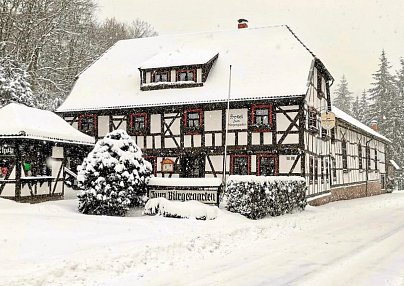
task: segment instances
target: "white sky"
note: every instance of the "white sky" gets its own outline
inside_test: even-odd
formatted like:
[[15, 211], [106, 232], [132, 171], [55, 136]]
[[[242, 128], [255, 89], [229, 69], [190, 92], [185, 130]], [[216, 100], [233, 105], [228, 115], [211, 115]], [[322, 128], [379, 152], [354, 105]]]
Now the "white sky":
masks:
[[99, 4], [99, 18], [114, 17], [123, 21], [129, 21], [139, 18], [148, 22], [153, 25], [159, 34], [171, 34], [217, 30], [236, 29], [238, 17], [248, 19], [250, 27], [256, 27], [280, 24], [287, 24], [294, 30], [299, 38], [322, 60], [336, 80], [333, 87], [335, 88], [343, 73], [347, 77], [350, 90], [359, 96], [363, 89], [369, 88], [372, 81], [371, 74], [378, 70], [378, 59], [382, 50], [385, 49], [388, 59], [393, 65], [392, 72], [399, 69], [399, 58], [404, 56], [404, 0], [280, 0], [170, 0], [166, 1], [158, 0], [96, 0]]

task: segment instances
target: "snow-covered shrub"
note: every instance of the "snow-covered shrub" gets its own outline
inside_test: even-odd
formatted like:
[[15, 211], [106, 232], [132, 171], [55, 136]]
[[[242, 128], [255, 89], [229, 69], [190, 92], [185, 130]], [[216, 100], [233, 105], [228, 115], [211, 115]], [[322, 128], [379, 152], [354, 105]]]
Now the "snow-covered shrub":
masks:
[[142, 158], [142, 153], [140, 149], [125, 131], [121, 130], [116, 130], [106, 135], [104, 139], [98, 141], [93, 149], [84, 160], [79, 169], [77, 180], [79, 186], [82, 190], [79, 196], [79, 211], [86, 214], [107, 215], [116, 215], [121, 216], [125, 215], [129, 207], [138, 206], [143, 206], [146, 199], [147, 189], [147, 182], [151, 174], [151, 164]]
[[267, 215], [276, 216], [291, 212], [294, 208], [303, 210], [307, 204], [305, 196], [306, 190], [306, 184], [304, 178], [293, 176], [289, 177], [285, 176], [274, 176], [270, 177], [258, 176], [230, 176], [228, 180], [225, 195], [227, 199], [227, 210], [234, 212], [239, 213], [251, 219], [257, 219], [265, 217]]
[[218, 213], [218, 207], [214, 206], [209, 206], [205, 204], [201, 203], [197, 201], [188, 201], [184, 202], [178, 201], [170, 201], [164, 198], [155, 198], [149, 200], [146, 204], [144, 214], [149, 215], [153, 215], [157, 214], [165, 217], [180, 218], [194, 218], [200, 220], [212, 220], [216, 218]]

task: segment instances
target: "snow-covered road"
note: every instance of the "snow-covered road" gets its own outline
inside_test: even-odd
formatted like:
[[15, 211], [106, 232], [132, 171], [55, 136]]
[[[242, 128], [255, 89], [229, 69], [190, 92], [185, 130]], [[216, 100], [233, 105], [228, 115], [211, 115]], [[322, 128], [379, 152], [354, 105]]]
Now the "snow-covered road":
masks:
[[135, 216], [124, 218], [85, 216], [75, 212], [77, 201], [70, 200], [33, 205], [26, 205], [0, 200], [0, 281], [0, 285], [404, 285], [404, 191], [391, 194], [334, 203], [319, 207], [309, 207], [304, 212], [256, 221], [248, 220], [240, 216], [223, 211], [215, 221], [199, 221]]

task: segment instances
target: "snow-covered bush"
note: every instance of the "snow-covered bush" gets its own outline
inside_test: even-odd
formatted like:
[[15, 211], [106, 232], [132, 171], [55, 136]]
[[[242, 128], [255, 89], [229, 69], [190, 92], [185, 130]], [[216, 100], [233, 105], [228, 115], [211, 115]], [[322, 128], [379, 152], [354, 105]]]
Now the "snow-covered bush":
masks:
[[227, 210], [234, 212], [239, 213], [251, 219], [257, 219], [262, 218], [268, 215], [276, 216], [291, 212], [294, 208], [303, 210], [307, 204], [305, 196], [306, 190], [306, 184], [304, 178], [293, 176], [289, 177], [285, 176], [275, 176], [271, 177], [257, 176], [230, 176], [228, 180], [225, 195], [227, 199]]
[[214, 206], [209, 206], [205, 204], [201, 203], [197, 201], [188, 201], [184, 202], [178, 201], [170, 201], [164, 198], [155, 198], [149, 200], [146, 204], [144, 214], [149, 215], [155, 215], [157, 214], [165, 217], [180, 218], [194, 218], [200, 220], [212, 220], [216, 218], [218, 213], [218, 207]]
[[121, 216], [125, 215], [129, 207], [144, 205], [146, 199], [147, 189], [147, 182], [151, 174], [151, 164], [142, 158], [142, 153], [140, 149], [125, 131], [121, 130], [116, 130], [106, 135], [104, 139], [98, 141], [93, 149], [84, 160], [79, 169], [77, 180], [79, 186], [82, 190], [79, 196], [79, 211], [86, 214], [107, 215], [116, 215]]

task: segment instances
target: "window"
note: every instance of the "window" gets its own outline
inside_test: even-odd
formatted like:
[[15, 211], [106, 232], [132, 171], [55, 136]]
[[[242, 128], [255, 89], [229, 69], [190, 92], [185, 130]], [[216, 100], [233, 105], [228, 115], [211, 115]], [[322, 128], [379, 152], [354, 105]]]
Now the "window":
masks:
[[192, 81], [196, 82], [196, 70], [194, 69], [190, 69], [192, 70], [178, 70], [177, 73], [177, 81]]
[[316, 185], [318, 182], [318, 158], [314, 158], [314, 179]]
[[309, 131], [316, 132], [318, 132], [317, 112], [315, 108], [310, 107], [308, 111], [308, 123]]
[[170, 81], [170, 72], [168, 71], [155, 71], [154, 73], [153, 71], [153, 76], [152, 81], [157, 83], [160, 82], [166, 82]]
[[321, 131], [321, 136], [323, 140], [325, 140], [329, 139], [328, 136], [328, 131], [324, 128], [322, 128]]
[[335, 127], [331, 129], [331, 142], [334, 143], [335, 141]]
[[148, 125], [147, 114], [145, 113], [138, 113], [134, 114], [130, 114], [129, 118], [129, 122], [127, 130], [129, 135], [140, 135], [146, 133], [148, 129]]
[[274, 176], [278, 174], [278, 168], [277, 157], [274, 155], [258, 155], [257, 158], [257, 175], [260, 176]]
[[360, 170], [363, 169], [362, 153], [362, 147], [360, 143], [358, 143], [358, 160], [359, 164], [358, 166]]
[[324, 178], [325, 164], [325, 157], [321, 157], [323, 158], [320, 158], [321, 168], [320, 167], [321, 173], [321, 184], [325, 183], [324, 182]]
[[322, 97], [323, 96], [322, 87], [322, 78], [321, 74], [317, 69], [317, 95], [318, 97]]
[[231, 155], [231, 174], [238, 175], [249, 175], [250, 173], [250, 157], [247, 155]]
[[375, 161], [375, 170], [378, 170], [378, 156], [376, 148], [374, 151]]
[[367, 168], [365, 169], [370, 170], [371, 168], [371, 164], [370, 151], [370, 147], [368, 146], [366, 146], [366, 162], [367, 162], [366, 166]]
[[313, 184], [313, 175], [314, 177], [313, 169], [314, 161], [312, 156], [310, 156], [309, 159], [309, 184]]
[[205, 157], [201, 155], [195, 155], [190, 154], [183, 156], [181, 159], [181, 169], [182, 167], [181, 177], [193, 178], [204, 177], [205, 175]]
[[184, 113], [184, 123], [186, 131], [188, 134], [194, 132], [199, 133], [203, 127], [203, 111], [200, 109], [194, 109], [192, 110], [186, 110]]
[[337, 173], [336, 162], [335, 158], [331, 158], [332, 162], [332, 182], [335, 184], [337, 181]]
[[97, 132], [96, 133], [97, 129], [96, 127], [97, 125], [97, 119], [95, 114], [83, 114], [79, 116], [78, 129], [82, 132], [86, 134], [91, 136], [95, 136]]
[[254, 127], [258, 128], [263, 131], [272, 129], [272, 105], [253, 105], [252, 108], [251, 121]]
[[342, 162], [344, 171], [347, 171], [348, 167], [347, 165], [348, 161], [347, 154], [347, 144], [345, 140], [345, 138], [342, 142]]

